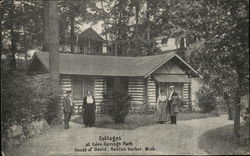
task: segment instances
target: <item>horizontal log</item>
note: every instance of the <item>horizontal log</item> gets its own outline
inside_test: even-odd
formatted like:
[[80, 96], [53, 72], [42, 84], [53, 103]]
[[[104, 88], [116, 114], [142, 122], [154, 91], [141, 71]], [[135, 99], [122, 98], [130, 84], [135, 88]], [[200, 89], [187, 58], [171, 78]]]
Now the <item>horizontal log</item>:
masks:
[[143, 97], [145, 95], [143, 94], [128, 94], [132, 97], [138, 97], [136, 96], [140, 97]]
[[146, 89], [142, 88], [130, 88], [127, 90], [132, 91], [144, 91]]
[[94, 80], [94, 83], [104, 83], [104, 80], [100, 79], [96, 80]]
[[59, 80], [61, 81], [59, 82], [71, 82], [72, 79], [70, 78], [64, 78]]
[[103, 81], [94, 81], [95, 84], [99, 83], [102, 84], [105, 82]]
[[137, 102], [133, 101], [132, 103], [132, 101], [129, 103], [134, 104], [142, 104], [143, 105], [145, 103], [141, 102]]
[[147, 99], [148, 102], [156, 102], [158, 100], [154, 99]]
[[156, 92], [147, 92], [147, 96], [156, 96]]
[[147, 85], [147, 88], [156, 88], [156, 85]]
[[71, 87], [73, 85], [69, 84], [64, 84], [59, 86], [63, 87]]
[[151, 105], [156, 105], [156, 102], [147, 102]]
[[99, 85], [95, 84], [94, 87], [95, 88], [103, 88], [103, 85]]
[[129, 95], [144, 95], [144, 92], [128, 92]]
[[131, 86], [133, 87], [129, 86], [128, 85], [128, 90], [139, 89], [144, 89], [144, 86]]
[[144, 84], [144, 81], [129, 81], [128, 84]]
[[144, 80], [135, 80], [137, 81], [133, 80], [129, 80], [128, 82], [131, 83], [144, 83]]
[[143, 100], [146, 98], [138, 96], [134, 97], [136, 96], [131, 96], [131, 100], [140, 100], [138, 101]]
[[144, 82], [129, 82], [128, 85], [144, 85]]
[[147, 84], [147, 87], [152, 87], [150, 88], [155, 87], [157, 86], [153, 84]]
[[62, 88], [62, 89], [64, 92], [67, 91], [71, 90], [71, 88]]
[[103, 79], [94, 79], [94, 82], [100, 81], [103, 82], [105, 80]]
[[151, 102], [156, 102], [156, 99], [146, 99]]
[[94, 97], [97, 98], [103, 98], [103, 94], [94, 94]]
[[138, 80], [143, 79], [145, 78], [139, 77], [130, 77], [129, 80]]
[[130, 90], [127, 92], [132, 93], [144, 93], [144, 90]]
[[94, 89], [94, 92], [100, 93], [104, 92], [104, 89]]
[[60, 82], [60, 85], [71, 85], [71, 82]]
[[156, 89], [147, 88], [147, 92], [156, 92]]
[[131, 102], [139, 102], [143, 103], [147, 100], [128, 100]]
[[94, 88], [94, 91], [99, 92], [103, 92], [104, 90], [104, 88]]
[[142, 85], [128, 85], [128, 88], [144, 88], [146, 86]]
[[148, 100], [156, 100], [156, 97], [148, 97]]
[[148, 92], [156, 92], [158, 90], [155, 88], [146, 88]]
[[156, 92], [156, 88], [147, 88], [147, 92]]
[[154, 91], [147, 91], [147, 95], [155, 95], [156, 97], [156, 92]]
[[62, 90], [66, 90], [64, 89], [68, 90], [66, 89], [71, 89], [71, 86], [67, 86], [69, 87], [61, 87]]
[[134, 87], [129, 86], [128, 89], [129, 90], [144, 89], [145, 89], [144, 86], [132, 86]]
[[148, 101], [148, 103], [151, 103], [156, 104], [156, 101]]

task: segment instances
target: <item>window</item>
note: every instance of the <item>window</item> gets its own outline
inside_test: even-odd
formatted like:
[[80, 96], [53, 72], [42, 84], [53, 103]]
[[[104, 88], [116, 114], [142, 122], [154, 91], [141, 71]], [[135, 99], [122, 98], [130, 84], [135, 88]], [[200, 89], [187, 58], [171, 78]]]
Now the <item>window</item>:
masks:
[[82, 100], [83, 98], [83, 84], [81, 79], [73, 79], [73, 99], [76, 100]]
[[107, 92], [112, 92], [114, 88], [114, 81], [113, 77], [108, 77], [106, 83], [107, 81], [106, 85], [107, 83]]

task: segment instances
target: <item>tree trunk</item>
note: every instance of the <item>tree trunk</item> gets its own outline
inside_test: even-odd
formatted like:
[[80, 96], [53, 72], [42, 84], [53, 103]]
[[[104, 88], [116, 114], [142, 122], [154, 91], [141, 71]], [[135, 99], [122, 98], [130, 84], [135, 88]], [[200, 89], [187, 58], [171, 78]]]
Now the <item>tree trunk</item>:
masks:
[[71, 12], [70, 21], [70, 45], [71, 53], [74, 53], [74, 40], [75, 42], [74, 35], [74, 30], [75, 24], [74, 23], [75, 19], [74, 14], [73, 16]]
[[49, 70], [53, 88], [54, 88], [57, 93], [59, 93], [59, 38], [58, 25], [57, 8], [57, 4], [58, 4], [57, 0], [49, 0], [49, 5], [48, 3], [49, 8], [48, 10], [49, 20], [48, 25], [49, 23], [49, 47], [48, 45], [49, 51]]
[[48, 19], [49, 15], [49, 3], [48, 1], [50, 0], [43, 0], [43, 49], [42, 47], [43, 51], [47, 51], [48, 53], [49, 49], [49, 17]]
[[[105, 42], [106, 46], [107, 53], [109, 56], [108, 44], [108, 40], [107, 33], [105, 33], [105, 40], [106, 44]], [[101, 3], [103, 12], [105, 12], [104, 7], [103, 0], [101, 0]], [[107, 26], [104, 21], [104, 32], [106, 32], [107, 28]]]
[[240, 125], [240, 96], [239, 92], [240, 94], [239, 87], [236, 92], [235, 99], [235, 106], [234, 121], [234, 135], [238, 140], [240, 133], [239, 135]]
[[234, 123], [234, 136], [238, 139], [240, 136], [239, 132], [240, 130], [240, 109], [242, 90], [242, 85], [243, 77], [244, 77], [242, 73], [241, 72], [242, 69], [245, 69], [240, 67], [242, 66], [239, 64], [238, 63], [236, 70], [237, 70], [238, 80], [238, 84], [235, 97], [235, 106]]
[[11, 20], [10, 18], [11, 33], [10, 31], [11, 37], [11, 68], [15, 70], [16, 70], [16, 60], [15, 56], [16, 52], [16, 38], [14, 28], [14, 6], [15, 8], [14, 4], [14, 0], [11, 0], [10, 16]]
[[136, 37], [138, 37], [138, 31], [139, 17], [139, 9], [140, 5], [139, 7], [139, 1], [136, 1], [135, 7], [136, 11], [135, 17], [136, 15], [135, 19], [136, 17]]
[[149, 8], [149, 3], [148, 5], [149, 1], [147, 0], [147, 9], [146, 7], [147, 11], [146, 13], [147, 23], [147, 40], [150, 41], [150, 23], [149, 19], [150, 15]]
[[[0, 27], [0, 41], [2, 41], [2, 38], [3, 40], [2, 36], [3, 28], [2, 24], [3, 14], [3, 8], [2, 10], [3, 5], [2, 4], [4, 3], [1, 3], [0, 6], [0, 20], [1, 18]], [[2, 42], [0, 44], [0, 52], [2, 56], [3, 45]]]

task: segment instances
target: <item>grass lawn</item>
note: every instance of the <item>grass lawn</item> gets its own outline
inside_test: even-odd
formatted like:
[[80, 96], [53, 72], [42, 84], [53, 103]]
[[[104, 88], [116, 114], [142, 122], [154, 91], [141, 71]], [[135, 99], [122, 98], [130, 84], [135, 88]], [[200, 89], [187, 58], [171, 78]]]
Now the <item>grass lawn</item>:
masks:
[[[111, 117], [108, 116], [96, 117], [96, 120], [95, 127], [106, 128], [114, 129], [123, 130], [127, 129], [128, 130], [134, 129], [140, 127], [156, 124], [157, 120], [155, 115], [153, 114], [149, 114], [151, 115], [130, 115], [126, 117], [125, 123], [121, 124], [115, 124]], [[219, 116], [218, 114], [210, 113], [201, 113], [198, 112], [194, 113], [179, 113], [177, 117], [177, 122], [178, 124], [178, 120], [186, 120], [204, 118], [211, 117], [215, 117]], [[83, 121], [82, 117], [77, 117], [79, 118], [76, 118], [72, 121], [81, 124], [83, 123]]]
[[[199, 142], [199, 148], [205, 151], [210, 154], [223, 155], [233, 155], [250, 154], [250, 148], [249, 141], [242, 144], [237, 144], [233, 136], [233, 123], [232, 125], [228, 125], [211, 130], [205, 133], [200, 137]], [[241, 132], [240, 134], [246, 137], [247, 136], [249, 135], [249, 125], [248, 125], [244, 123], [242, 124], [241, 125]]]

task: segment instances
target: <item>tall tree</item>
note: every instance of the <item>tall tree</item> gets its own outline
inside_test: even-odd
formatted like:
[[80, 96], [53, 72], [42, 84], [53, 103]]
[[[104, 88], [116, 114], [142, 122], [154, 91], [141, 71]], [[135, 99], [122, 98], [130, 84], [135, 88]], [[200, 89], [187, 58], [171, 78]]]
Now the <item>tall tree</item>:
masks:
[[215, 0], [209, 1], [192, 1], [192, 3], [182, 1], [182, 5], [178, 5], [178, 8], [176, 14], [178, 21], [175, 21], [175, 24], [183, 27], [187, 31], [188, 35], [200, 38], [200, 44], [192, 53], [193, 65], [197, 67], [203, 75], [206, 82], [212, 87], [220, 93], [230, 95], [234, 100], [235, 115], [234, 116], [234, 133], [236, 137], [239, 137], [240, 118], [240, 101], [241, 97], [249, 93], [249, 67], [249, 30], [247, 29], [249, 25], [249, 5], [247, 0], [243, 0], [239, 1], [235, 0], [230, 1], [222, 0], [219, 1]]
[[56, 0], [48, 0], [50, 1], [45, 1], [45, 3], [49, 3], [45, 5], [45, 7], [49, 7], [44, 9], [48, 10], [48, 17], [47, 15], [48, 21], [49, 22], [44, 24], [48, 24], [48, 25], [49, 37], [48, 35], [49, 41], [48, 47], [49, 55], [49, 71], [52, 82], [53, 87], [58, 94], [59, 92], [59, 60], [60, 62], [59, 53], [59, 35], [58, 16], [57, 18], [58, 12], [58, 1]]
[[49, 51], [49, 17], [48, 19], [49, 15], [49, 5], [48, 7], [49, 3], [48, 1], [50, 0], [43, 0], [43, 9], [44, 7], [43, 12], [43, 51]]
[[15, 71], [16, 67], [16, 57], [15, 59], [16, 55], [16, 41], [17, 37], [14, 29], [14, 17], [15, 19], [14, 11], [15, 7], [14, 2], [14, 0], [11, 0], [10, 5], [10, 29], [11, 33], [10, 31], [11, 39], [11, 63], [12, 69], [14, 69]]

